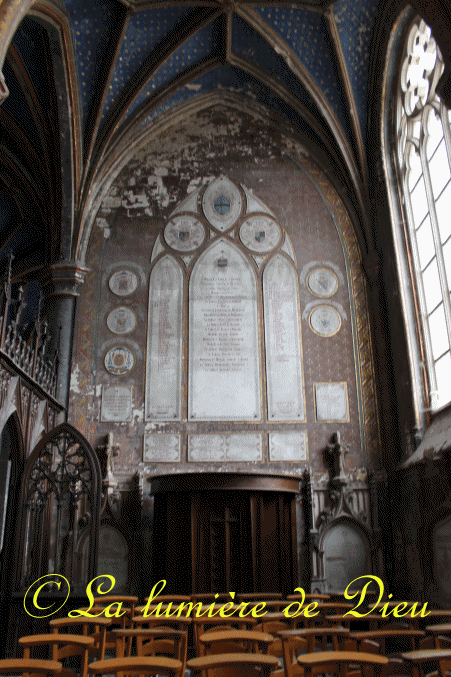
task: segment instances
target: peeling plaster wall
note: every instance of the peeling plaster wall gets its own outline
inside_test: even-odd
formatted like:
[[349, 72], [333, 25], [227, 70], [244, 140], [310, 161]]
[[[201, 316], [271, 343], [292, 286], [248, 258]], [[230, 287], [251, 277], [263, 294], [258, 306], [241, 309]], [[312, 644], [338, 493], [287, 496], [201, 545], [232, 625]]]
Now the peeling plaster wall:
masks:
[[[343, 443], [351, 445], [345, 463], [352, 476], [360, 480], [365, 477], [367, 469], [377, 465], [379, 441], [374, 391], [374, 374], [367, 314], [365, 286], [360, 263], [360, 254], [348, 216], [335, 191], [298, 143], [285, 137], [270, 123], [224, 106], [215, 106], [178, 123], [156, 142], [150, 142], [142, 147], [114, 181], [99, 211], [92, 233], [86, 263], [90, 267], [78, 307], [77, 334], [73, 363], [69, 420], [96, 446], [110, 430], [121, 450], [115, 461], [115, 472], [124, 482], [137, 472], [143, 477], [171, 472], [212, 471], [287, 473], [299, 476], [309, 466], [318, 482], [326, 474], [324, 450], [336, 430], [340, 430]], [[249, 189], [271, 209], [293, 244], [299, 278], [306, 415], [306, 422], [301, 424], [239, 423], [144, 423], [145, 362], [149, 274], [152, 248], [175, 206], [194, 190], [222, 174]], [[248, 430], [264, 432], [263, 463], [187, 463], [186, 434], [198, 432], [241, 432]], [[311, 268], [325, 262], [333, 268], [340, 280], [339, 289], [331, 301], [342, 308], [342, 327], [335, 336], [326, 338], [316, 335], [308, 324], [309, 304], [316, 300], [306, 286], [306, 275]], [[106, 324], [107, 313], [118, 304], [134, 309], [138, 326], [127, 336], [136, 358], [135, 368], [127, 376], [113, 376], [105, 370], [103, 359], [108, 348], [121, 342], [121, 337], [111, 333]], [[344, 423], [315, 421], [313, 383], [344, 381], [348, 385], [349, 421]], [[268, 431], [305, 430], [308, 434], [308, 460], [304, 463], [268, 462]], [[182, 432], [182, 461], [178, 463], [143, 463], [143, 437], [145, 432]], [[119, 423], [100, 422], [101, 390], [106, 385], [133, 385], [132, 421]], [[108, 288], [108, 279], [121, 261], [137, 274], [138, 287], [132, 296], [122, 299], [114, 296]]]

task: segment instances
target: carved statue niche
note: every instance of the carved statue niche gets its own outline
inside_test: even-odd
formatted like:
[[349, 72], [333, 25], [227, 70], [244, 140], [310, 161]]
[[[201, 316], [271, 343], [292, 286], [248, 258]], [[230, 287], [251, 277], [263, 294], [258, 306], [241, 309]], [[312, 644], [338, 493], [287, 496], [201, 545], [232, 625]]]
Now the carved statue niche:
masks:
[[135, 549], [134, 535], [137, 531], [137, 516], [140, 516], [140, 509], [141, 503], [139, 493], [134, 480], [131, 486], [120, 486], [115, 473], [114, 460], [120, 453], [120, 446], [114, 443], [114, 437], [111, 431], [105, 438], [103, 443], [96, 447], [102, 469], [103, 481], [103, 498], [100, 518], [98, 575], [106, 574], [114, 576], [116, 582], [114, 592], [118, 594], [127, 594], [135, 592], [138, 578], [134, 573], [137, 547]]
[[348, 445], [342, 443], [339, 430], [325, 449], [325, 460], [329, 470], [329, 481], [312, 487], [313, 497], [313, 526], [311, 530], [312, 564], [312, 587], [316, 586], [323, 591], [342, 588], [358, 576], [371, 573], [373, 560], [372, 551], [373, 538], [369, 520], [370, 510], [368, 486], [363, 473], [347, 470], [345, 460], [350, 450]]

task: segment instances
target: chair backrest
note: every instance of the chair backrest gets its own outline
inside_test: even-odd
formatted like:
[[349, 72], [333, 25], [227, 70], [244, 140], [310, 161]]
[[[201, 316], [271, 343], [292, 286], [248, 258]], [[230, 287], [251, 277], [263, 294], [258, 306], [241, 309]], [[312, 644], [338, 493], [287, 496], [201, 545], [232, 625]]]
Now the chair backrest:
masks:
[[375, 677], [380, 677], [388, 664], [388, 659], [383, 656], [362, 652], [335, 651], [327, 652], [322, 652], [300, 655], [297, 659], [298, 664], [304, 669], [305, 677], [311, 677], [315, 672], [315, 668], [320, 665], [322, 666], [322, 671], [335, 673], [341, 675], [345, 675], [350, 666], [360, 666], [363, 674], [363, 668], [370, 668]]
[[62, 618], [49, 620], [49, 624], [52, 632], [56, 634], [59, 633], [64, 634], [65, 630], [73, 634], [80, 634], [86, 637], [92, 637], [94, 641], [94, 645], [88, 649], [89, 657], [99, 660], [103, 660], [105, 652], [106, 642], [106, 630], [112, 623], [112, 619], [102, 617], [94, 618], [75, 617], [77, 618], [66, 617]]
[[116, 658], [99, 661], [89, 664], [88, 668], [90, 675], [137, 675], [165, 675], [168, 677], [184, 677], [182, 670], [183, 668], [182, 663], [176, 659], [163, 657], [132, 656], [125, 658]]
[[21, 659], [4, 659], [0, 660], [0, 674], [5, 674], [9, 675], [14, 674], [21, 674], [25, 677], [28, 675], [33, 675], [33, 677], [52, 677], [60, 672], [62, 668], [62, 664], [59, 662], [51, 660]]
[[50, 633], [48, 634], [26, 636], [19, 638], [18, 643], [23, 649], [23, 659], [31, 659], [31, 649], [47, 647], [50, 654], [51, 660], [57, 662], [72, 656], [80, 656], [80, 669], [78, 673], [80, 677], [87, 677], [88, 659], [88, 650], [94, 646], [94, 638], [65, 633], [63, 634]]
[[121, 625], [123, 628], [132, 626], [132, 620], [135, 614], [135, 607], [138, 603], [139, 599], [135, 596], [121, 595], [102, 595], [104, 596], [94, 598], [94, 606], [100, 609], [105, 608], [111, 605], [115, 606], [121, 615], [115, 619], [113, 616], [113, 622]]
[[208, 671], [208, 676], [221, 677], [269, 677], [271, 672], [278, 667], [279, 663], [276, 657], [268, 655], [249, 653], [228, 653], [196, 658], [188, 661], [187, 666], [191, 671], [191, 676], [196, 677], [202, 673]]
[[[386, 655], [388, 650], [391, 653], [398, 653], [405, 650], [406, 644], [409, 645], [411, 650], [417, 650], [419, 647], [419, 640], [425, 636], [425, 631], [405, 629], [393, 629], [388, 626], [378, 631], [354, 632], [350, 633], [350, 639], [356, 641], [358, 651], [362, 650], [364, 643], [370, 641], [377, 643], [380, 655]], [[387, 639], [391, 646], [387, 647]], [[395, 652], [392, 649], [397, 645]]]
[[132, 652], [132, 645], [134, 640], [136, 643], [136, 656], [155, 656], [162, 655], [179, 660], [182, 664], [183, 674], [186, 666], [187, 650], [187, 632], [173, 629], [168, 627], [164, 628], [147, 628], [117, 629], [113, 631], [116, 636], [116, 658], [123, 658], [130, 657]]
[[251, 652], [265, 654], [267, 653], [269, 645], [275, 640], [271, 634], [245, 630], [236, 630], [209, 631], [199, 636], [199, 641], [201, 649], [200, 656], [213, 655], [223, 653], [247, 653]]
[[296, 655], [300, 650], [310, 653], [314, 652], [317, 648], [326, 648], [328, 638], [332, 638], [333, 648], [334, 651], [344, 650], [346, 638], [349, 636], [349, 629], [341, 627], [331, 628], [311, 628], [279, 631], [278, 635], [282, 642], [282, 653], [286, 677], [291, 677], [298, 672], [296, 659]]
[[437, 666], [440, 677], [446, 677], [446, 673], [449, 667], [449, 663], [451, 660], [451, 651], [448, 649], [433, 649], [431, 650], [416, 651], [406, 652], [401, 654], [402, 659], [410, 665], [413, 677], [424, 677], [425, 667], [427, 665], [427, 671], [429, 674], [431, 664], [435, 664]]

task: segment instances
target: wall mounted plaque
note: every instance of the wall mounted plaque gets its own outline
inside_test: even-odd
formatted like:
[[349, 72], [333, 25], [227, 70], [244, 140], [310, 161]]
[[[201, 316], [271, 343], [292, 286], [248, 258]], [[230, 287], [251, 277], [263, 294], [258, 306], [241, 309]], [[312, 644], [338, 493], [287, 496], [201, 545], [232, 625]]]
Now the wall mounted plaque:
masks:
[[262, 461], [262, 438], [261, 434], [253, 433], [246, 433], [242, 434], [201, 434], [188, 436], [188, 462], [237, 462], [241, 461], [254, 462]]
[[294, 431], [290, 432], [281, 432], [269, 433], [269, 453], [270, 461], [277, 462], [299, 462], [307, 460], [307, 433], [303, 431]]
[[127, 269], [122, 269], [113, 273], [108, 282], [110, 290], [116, 295], [123, 297], [131, 295], [137, 288], [138, 284], [138, 278], [135, 273]]
[[285, 257], [278, 255], [271, 259], [264, 270], [263, 279], [264, 318], [265, 325], [268, 404], [268, 417], [270, 421], [291, 421], [304, 419], [303, 385], [300, 328], [300, 321], [298, 307], [297, 276], [295, 270]]
[[205, 230], [201, 222], [193, 216], [185, 215], [177, 215], [172, 218], [165, 227], [164, 234], [165, 239], [168, 245], [174, 249], [183, 252], [192, 251], [200, 246], [205, 236]]
[[347, 386], [346, 382], [330, 382], [328, 383], [318, 383], [314, 384], [316, 418], [318, 421], [339, 422], [347, 422], [349, 418], [347, 390]]
[[109, 330], [115, 334], [121, 335], [130, 333], [135, 328], [137, 320], [135, 313], [129, 308], [124, 306], [116, 307], [107, 315], [107, 325]]
[[335, 294], [338, 288], [338, 280], [335, 274], [331, 270], [324, 268], [317, 268], [310, 272], [307, 278], [307, 286], [312, 293], [319, 297], [325, 298], [330, 297]]
[[309, 322], [312, 329], [315, 333], [321, 336], [328, 337], [332, 336], [338, 332], [341, 326], [341, 316], [335, 308], [331, 306], [322, 305], [320, 306], [316, 306], [312, 311], [310, 315]]
[[144, 433], [144, 441], [143, 462], [180, 462], [181, 458], [181, 436], [176, 434], [166, 434]]
[[257, 302], [257, 287], [254, 271], [248, 259], [234, 244], [221, 238], [214, 241], [196, 262], [190, 279], [189, 302], [189, 360], [188, 383], [188, 420], [260, 420], [261, 414], [259, 348]]
[[107, 371], [114, 375], [124, 375], [128, 373], [133, 369], [135, 362], [135, 357], [132, 351], [127, 346], [116, 346], [107, 351], [104, 357], [104, 364]]
[[180, 420], [181, 412], [182, 337], [183, 275], [180, 266], [171, 256], [167, 255], [158, 261], [151, 272], [149, 290], [148, 328], [146, 370], [146, 420]]
[[132, 392], [133, 386], [104, 386], [102, 388], [101, 417], [101, 421], [111, 421], [122, 422], [131, 421], [132, 417]]
[[223, 232], [233, 226], [241, 213], [242, 205], [241, 193], [235, 185], [225, 177], [220, 177], [211, 183], [207, 188], [203, 197], [202, 204], [204, 213], [209, 222], [217, 229]]
[[243, 244], [249, 249], [256, 252], [267, 252], [272, 250], [279, 242], [281, 238], [281, 230], [275, 221], [268, 216], [260, 215], [248, 217], [240, 227], [240, 238]]

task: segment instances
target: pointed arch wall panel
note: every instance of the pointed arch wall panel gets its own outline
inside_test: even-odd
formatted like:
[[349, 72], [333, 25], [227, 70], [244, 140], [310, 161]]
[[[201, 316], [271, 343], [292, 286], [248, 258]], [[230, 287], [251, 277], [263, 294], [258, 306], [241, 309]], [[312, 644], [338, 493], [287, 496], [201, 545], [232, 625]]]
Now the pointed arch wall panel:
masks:
[[[377, 457], [378, 433], [372, 354], [360, 253], [350, 219], [332, 184], [308, 157], [299, 142], [284, 135], [258, 107], [253, 108], [227, 93], [226, 104], [217, 101], [183, 111], [166, 129], [149, 126], [140, 146], [111, 184], [94, 224], [86, 264], [90, 268], [81, 296], [69, 419], [93, 440], [112, 432], [121, 451], [115, 462], [120, 476], [127, 478], [139, 467], [144, 476], [164, 472], [249, 471], [249, 464], [265, 472], [302, 474], [307, 464], [321, 477], [326, 471], [323, 451], [338, 428], [351, 449], [346, 461], [356, 478]], [[152, 380], [152, 367], [159, 350], [155, 336], [160, 323], [168, 344], [180, 358], [181, 379], [169, 370]], [[102, 396], [113, 388], [128, 390], [130, 420], [101, 421]], [[233, 192], [211, 193], [210, 210], [219, 210], [217, 219], [204, 209], [204, 197], [220, 176], [237, 188], [240, 206], [230, 223], [221, 221], [221, 211], [232, 211]], [[169, 325], [162, 320], [163, 297], [158, 295], [167, 261], [179, 290]], [[156, 415], [155, 404], [176, 380], [181, 407], [172, 400], [172, 415]], [[339, 421], [329, 394], [346, 382], [349, 418]], [[137, 281], [126, 296], [118, 296], [108, 281], [121, 269], [124, 280], [133, 272]], [[242, 350], [227, 318], [222, 323], [221, 308], [235, 312], [235, 305], [246, 309], [235, 317], [238, 340], [242, 338]], [[223, 274], [231, 293], [205, 292], [207, 283], [214, 284]], [[248, 280], [240, 297], [226, 266]], [[331, 384], [321, 389], [321, 416], [318, 420], [314, 384]], [[218, 357], [227, 371], [205, 367]], [[182, 308], [183, 319], [174, 332], [176, 308]], [[130, 315], [137, 319], [122, 332], [122, 319]], [[110, 366], [113, 353], [119, 361], [127, 359], [127, 366]], [[119, 326], [107, 322], [112, 312], [119, 320]], [[240, 388], [249, 394], [240, 406]], [[245, 366], [234, 372], [240, 358]], [[161, 308], [151, 309], [155, 298]]]

